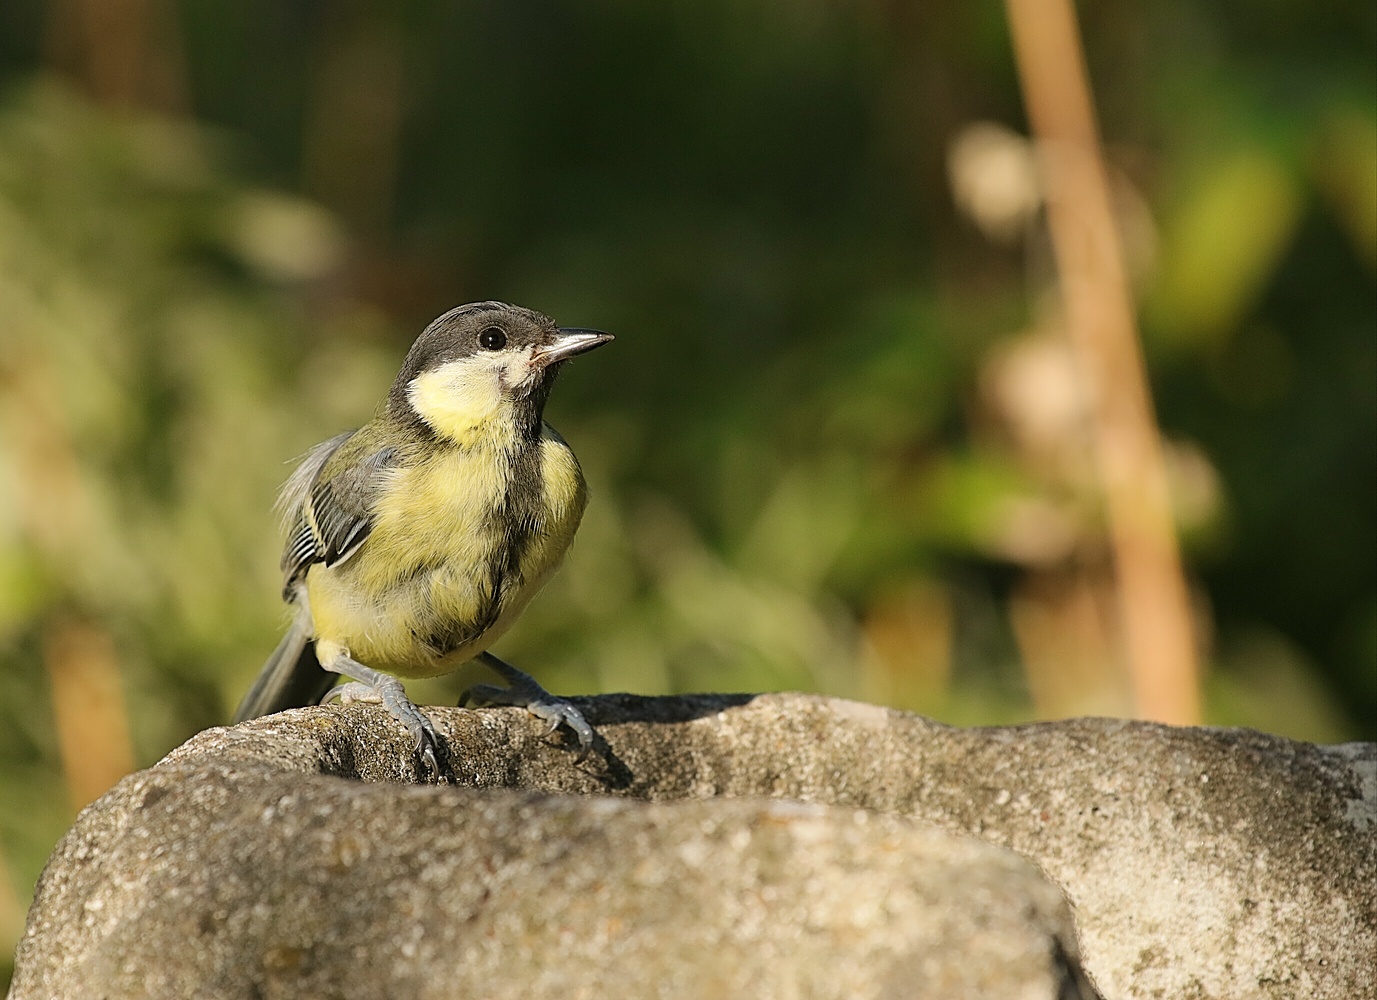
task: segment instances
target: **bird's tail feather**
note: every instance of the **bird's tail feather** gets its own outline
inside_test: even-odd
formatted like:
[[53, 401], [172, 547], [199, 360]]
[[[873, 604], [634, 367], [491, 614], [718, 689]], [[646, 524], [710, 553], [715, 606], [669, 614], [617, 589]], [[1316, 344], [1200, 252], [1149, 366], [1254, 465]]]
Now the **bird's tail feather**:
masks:
[[319, 704], [339, 678], [338, 674], [325, 671], [319, 664], [307, 623], [299, 617], [290, 627], [263, 667], [254, 683], [240, 704], [232, 721], [236, 723], [292, 708]]

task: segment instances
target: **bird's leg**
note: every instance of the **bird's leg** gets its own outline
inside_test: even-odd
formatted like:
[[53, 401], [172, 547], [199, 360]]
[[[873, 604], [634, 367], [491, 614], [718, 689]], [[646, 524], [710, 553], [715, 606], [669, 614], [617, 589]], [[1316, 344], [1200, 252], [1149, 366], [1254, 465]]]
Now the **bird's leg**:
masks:
[[594, 731], [578, 709], [568, 701], [545, 690], [533, 677], [488, 652], [483, 652], [475, 658], [500, 675], [510, 685], [505, 688], [487, 684], [475, 684], [461, 695], [460, 704], [521, 706], [534, 716], [547, 722], [546, 736], [554, 732], [562, 725], [567, 726], [577, 738], [580, 748], [580, 760], [587, 756], [593, 744]]
[[406, 695], [403, 685], [399, 679], [366, 666], [351, 658], [343, 648], [333, 643], [317, 642], [316, 651], [322, 668], [352, 679], [356, 683], [340, 686], [337, 696], [346, 701], [369, 701], [379, 703], [396, 719], [406, 726], [416, 741], [416, 752], [425, 768], [437, 779], [441, 774], [437, 754], [441, 746], [439, 736], [430, 720]]

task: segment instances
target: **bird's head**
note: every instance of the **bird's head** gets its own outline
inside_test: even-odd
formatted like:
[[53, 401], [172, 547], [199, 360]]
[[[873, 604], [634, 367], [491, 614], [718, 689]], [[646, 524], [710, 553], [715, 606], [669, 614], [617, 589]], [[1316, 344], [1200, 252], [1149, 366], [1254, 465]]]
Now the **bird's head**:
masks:
[[537, 433], [548, 393], [563, 362], [613, 340], [611, 335], [595, 330], [557, 327], [551, 319], [531, 310], [499, 302], [482, 302], [456, 307], [433, 321], [414, 343], [389, 394], [386, 407], [394, 416], [419, 421], [436, 434], [464, 443], [482, 439]]

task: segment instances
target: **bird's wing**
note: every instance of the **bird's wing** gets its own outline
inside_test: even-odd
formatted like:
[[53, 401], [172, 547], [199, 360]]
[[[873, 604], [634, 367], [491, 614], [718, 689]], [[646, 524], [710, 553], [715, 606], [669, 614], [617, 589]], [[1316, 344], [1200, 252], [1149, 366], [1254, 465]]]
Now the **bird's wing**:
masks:
[[354, 432], [347, 432], [317, 446], [309, 453], [284, 486], [278, 503], [293, 525], [280, 563], [284, 574], [284, 594], [288, 599], [311, 565], [319, 562], [331, 567], [351, 557], [365, 541], [373, 525], [373, 507], [381, 482], [381, 473], [398, 459], [398, 449], [391, 447], [353, 449], [346, 447]]

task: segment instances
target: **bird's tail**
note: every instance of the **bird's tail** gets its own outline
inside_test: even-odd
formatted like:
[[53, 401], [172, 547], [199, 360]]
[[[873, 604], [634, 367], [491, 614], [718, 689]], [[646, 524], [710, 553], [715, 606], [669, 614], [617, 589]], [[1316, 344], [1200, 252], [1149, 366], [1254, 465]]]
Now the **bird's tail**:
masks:
[[292, 708], [318, 704], [339, 679], [339, 675], [324, 670], [317, 659], [306, 615], [300, 615], [293, 623], [264, 665], [254, 683], [240, 704], [232, 721], [236, 723]]

